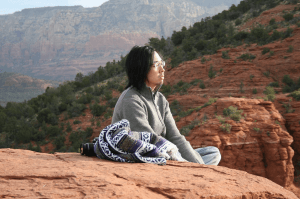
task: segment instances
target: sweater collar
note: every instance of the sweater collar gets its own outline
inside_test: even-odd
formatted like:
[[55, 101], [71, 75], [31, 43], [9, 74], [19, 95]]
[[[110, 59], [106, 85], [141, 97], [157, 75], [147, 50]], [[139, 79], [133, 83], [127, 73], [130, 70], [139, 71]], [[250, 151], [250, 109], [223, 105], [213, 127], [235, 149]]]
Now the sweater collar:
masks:
[[157, 86], [153, 92], [152, 89], [152, 88], [148, 86], [144, 83], [142, 87], [138, 92], [142, 94], [141, 95], [145, 96], [143, 97], [151, 98], [151, 94], [153, 97], [154, 99], [160, 89], [162, 85]]

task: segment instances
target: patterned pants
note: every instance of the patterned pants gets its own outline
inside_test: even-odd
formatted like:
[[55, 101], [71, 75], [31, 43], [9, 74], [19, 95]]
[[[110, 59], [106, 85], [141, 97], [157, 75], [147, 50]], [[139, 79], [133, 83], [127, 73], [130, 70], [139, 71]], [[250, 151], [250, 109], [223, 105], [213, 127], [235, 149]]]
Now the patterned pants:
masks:
[[209, 147], [199, 148], [194, 150], [199, 153], [203, 160], [206, 166], [207, 165], [218, 165], [221, 159], [221, 155], [219, 149], [217, 147], [211, 146], [207, 146]]

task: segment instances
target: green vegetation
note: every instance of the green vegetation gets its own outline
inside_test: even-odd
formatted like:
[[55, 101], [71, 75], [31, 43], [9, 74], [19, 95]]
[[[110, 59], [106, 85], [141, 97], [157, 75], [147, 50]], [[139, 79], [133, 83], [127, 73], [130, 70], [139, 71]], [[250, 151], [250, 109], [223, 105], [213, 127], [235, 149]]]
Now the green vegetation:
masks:
[[299, 89], [300, 87], [300, 76], [297, 81], [295, 81], [292, 79], [291, 79], [289, 75], [284, 75], [283, 79], [282, 80], [282, 81], [285, 85], [282, 91], [284, 93], [289, 93]]
[[240, 87], [240, 92], [242, 93], [246, 92], [243, 90], [244, 85], [242, 80], [241, 82]]
[[267, 71], [263, 73], [268, 79], [270, 75], [270, 73], [271, 72]]
[[250, 80], [252, 80], [254, 76], [252, 73], [250, 76]]
[[193, 121], [189, 124], [190, 125], [185, 126], [180, 129], [180, 133], [185, 136], [188, 136], [190, 132], [195, 126], [199, 125], [200, 121], [199, 120], [195, 120]]
[[277, 82], [271, 82], [269, 85], [269, 86], [274, 87], [279, 87], [279, 83]]
[[222, 51], [222, 58], [225, 59], [230, 59], [229, 54], [228, 56], [228, 51]]
[[260, 129], [256, 127], [252, 128], [257, 132], [260, 132]]
[[269, 21], [269, 25], [274, 25], [276, 23], [275, 18], [273, 18]]
[[295, 91], [288, 95], [289, 96], [293, 97], [295, 100], [300, 101], [300, 89], [297, 90], [299, 91]]
[[275, 94], [274, 88], [270, 86], [267, 86], [264, 92], [264, 93], [266, 96], [265, 101], [274, 101], [275, 97], [276, 97]]
[[269, 53], [269, 57], [273, 56], [274, 55], [274, 51], [270, 51]]
[[289, 21], [293, 19], [294, 17], [292, 13], [287, 13], [283, 15], [283, 18], [287, 21]]
[[255, 87], [252, 91], [253, 94], [257, 94], [257, 89]]
[[223, 115], [225, 116], [229, 116], [232, 120], [236, 121], [240, 121], [240, 119], [245, 119], [241, 116], [241, 112], [242, 114], [243, 110], [238, 110], [237, 107], [229, 106], [229, 107], [224, 109], [223, 111]]
[[239, 59], [243, 59], [244, 61], [249, 60], [249, 61], [256, 58], [256, 56], [249, 53], [245, 53], [247, 54], [243, 54], [239, 57], [236, 58]]
[[[53, 143], [55, 147], [54, 151], [77, 151], [77, 148], [81, 142], [88, 142], [92, 132], [91, 130], [81, 131], [82, 130], [73, 131], [71, 127], [70, 122], [66, 122], [66, 129], [63, 133], [64, 126], [59, 123], [58, 117], [62, 115], [64, 120], [78, 117], [85, 114], [83, 113], [88, 103], [94, 117], [100, 117], [109, 118], [112, 114], [112, 109], [116, 102], [116, 98], [112, 98], [112, 90], [122, 92], [126, 86], [125, 67], [126, 55], [120, 57], [119, 61], [108, 62], [103, 66], [99, 66], [95, 72], [90, 72], [87, 76], [81, 73], [77, 73], [73, 81], [67, 81], [55, 88], [47, 88], [44, 93], [30, 100], [20, 103], [8, 102], [5, 108], [0, 106], [0, 147], [17, 148], [22, 148], [27, 147], [33, 150], [39, 150], [45, 140]], [[245, 21], [243, 13], [254, 17], [259, 16], [262, 12], [278, 5], [282, 1], [276, 0], [272, 1], [268, 0], [254, 0], [250, 1], [242, 1], [237, 5], [233, 5], [228, 9], [212, 17], [207, 17], [187, 28], [183, 26], [180, 31], [174, 31], [171, 37], [166, 38], [150, 38], [148, 44], [152, 46], [163, 55], [164, 60], [171, 60], [170, 67], [176, 67], [181, 63], [185, 61], [201, 57], [201, 63], [212, 60], [203, 56], [213, 54], [220, 49], [226, 47], [235, 47], [245, 44], [249, 45], [253, 43], [260, 45], [264, 45], [277, 40], [286, 38], [292, 35], [293, 30], [289, 28], [284, 32], [279, 32], [275, 30], [271, 33], [275, 26], [282, 27], [286, 27], [290, 24], [295, 24], [300, 25], [296, 18], [292, 18], [285, 14], [288, 22], [274, 22], [270, 21], [270, 26], [259, 25], [253, 28], [248, 32], [244, 31], [238, 32], [234, 24], [239, 25]], [[198, 86], [204, 89], [205, 87], [203, 80], [194, 80], [191, 82], [179, 82], [175, 86], [166, 85], [162, 86], [160, 91], [166, 95], [177, 93], [186, 94], [188, 89], [192, 86]], [[184, 111], [180, 107], [179, 103], [170, 104], [171, 111], [176, 113], [176, 120], [213, 103], [216, 99], [210, 98], [205, 105]], [[292, 92], [300, 88], [300, 80], [293, 80], [287, 76], [282, 82], [285, 86], [283, 92]], [[239, 111], [230, 110], [229, 116], [233, 119], [237, 121], [242, 118]], [[64, 146], [64, 140], [63, 136], [67, 132], [71, 133], [70, 137], [71, 147]], [[217, 72], [222, 72], [222, 69], [214, 71], [212, 64], [208, 74], [211, 79], [217, 76]], [[256, 58], [250, 54], [244, 54], [241, 59], [251, 60]], [[228, 59], [228, 52], [224, 51], [221, 56]], [[230, 129], [228, 125], [222, 124], [225, 129]], [[264, 48], [262, 54], [270, 52], [270, 48], [267, 52]], [[33, 146], [29, 144], [32, 140], [35, 142]], [[241, 92], [243, 89], [243, 83], [241, 82]], [[97, 126], [100, 126], [100, 121], [97, 121]], [[9, 75], [0, 73], [0, 75]]]
[[262, 52], [262, 56], [263, 55], [267, 53], [270, 52], [270, 49], [266, 47], [265, 47]]
[[74, 120], [73, 123], [74, 124], [78, 124], [82, 123], [82, 122], [78, 120]]
[[290, 45], [288, 50], [286, 51], [290, 53], [293, 52], [293, 48], [294, 49], [292, 45]]
[[231, 129], [232, 126], [230, 124], [226, 123], [224, 124], [223, 124], [219, 127], [225, 132], [230, 133]]
[[286, 109], [286, 113], [292, 113], [296, 110], [294, 109], [292, 109], [291, 103], [290, 103], [292, 99], [290, 99], [288, 103], [281, 102], [282, 106]]
[[216, 76], [217, 72], [213, 70], [213, 66], [211, 65], [209, 70], [208, 75], [210, 79], [214, 78]]

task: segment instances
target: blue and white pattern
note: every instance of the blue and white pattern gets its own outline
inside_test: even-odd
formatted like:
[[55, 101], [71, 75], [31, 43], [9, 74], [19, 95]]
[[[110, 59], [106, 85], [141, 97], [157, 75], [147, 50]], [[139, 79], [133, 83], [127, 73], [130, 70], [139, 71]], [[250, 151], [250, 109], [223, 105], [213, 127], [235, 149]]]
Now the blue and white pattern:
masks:
[[[128, 162], [132, 163], [137, 162], [151, 163], [161, 165], [165, 165], [167, 160], [185, 161], [178, 152], [178, 148], [172, 143], [167, 140], [152, 133], [146, 132], [130, 132], [129, 120], [123, 119], [123, 120], [105, 127], [101, 132], [97, 141], [94, 145], [94, 150], [98, 158], [111, 160], [121, 162]], [[151, 140], [156, 140], [156, 143], [151, 143]], [[116, 135], [112, 135], [115, 133], [116, 131]], [[136, 139], [137, 136], [140, 139]]]

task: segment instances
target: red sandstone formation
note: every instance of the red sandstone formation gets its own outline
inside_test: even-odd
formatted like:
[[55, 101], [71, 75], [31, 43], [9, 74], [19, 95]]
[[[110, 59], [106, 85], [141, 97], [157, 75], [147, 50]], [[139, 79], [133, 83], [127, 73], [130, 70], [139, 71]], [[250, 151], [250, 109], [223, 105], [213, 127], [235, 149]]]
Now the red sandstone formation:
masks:
[[52, 154], [38, 153], [26, 150], [14, 149], [0, 149], [0, 156], [1, 167], [0, 174], [0, 198], [125, 198], [187, 198], [220, 199], [243, 198], [280, 199], [294, 199], [298, 198], [294, 194], [275, 183], [265, 178], [249, 174], [247, 172], [235, 170], [220, 166], [209, 166], [192, 163], [170, 161], [164, 166], [142, 163], [121, 163], [89, 157], [83, 156], [77, 153], [58, 153]]

